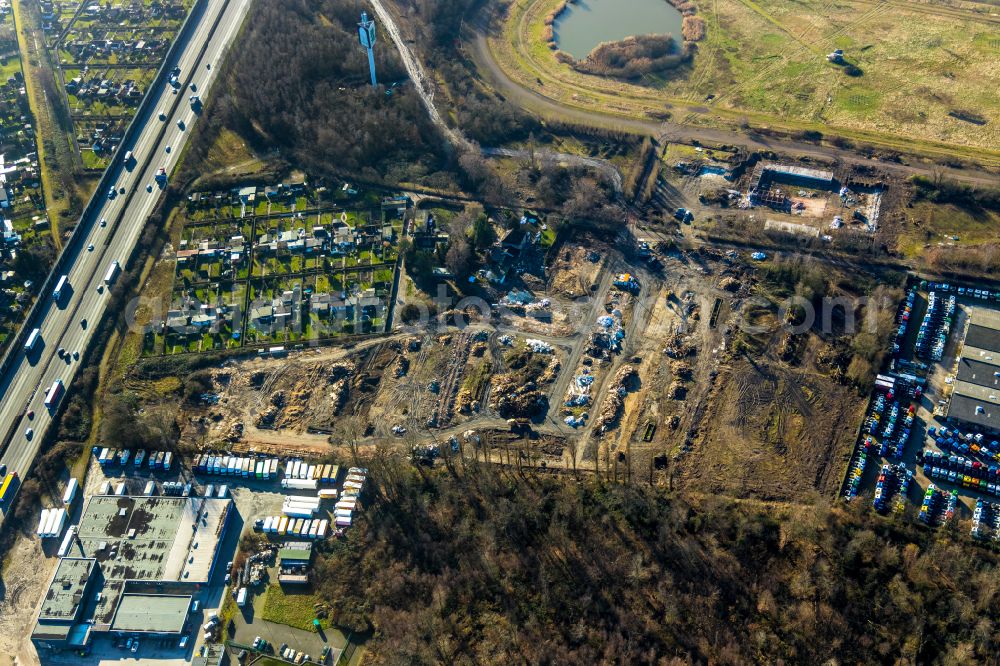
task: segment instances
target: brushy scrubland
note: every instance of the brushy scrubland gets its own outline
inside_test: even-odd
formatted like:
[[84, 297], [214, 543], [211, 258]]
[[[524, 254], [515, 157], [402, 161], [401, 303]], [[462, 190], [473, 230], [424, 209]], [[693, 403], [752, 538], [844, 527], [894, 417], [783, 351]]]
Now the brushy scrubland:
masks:
[[373, 632], [370, 656], [375, 663], [873, 663], [987, 663], [999, 649], [1000, 583], [995, 555], [946, 530], [934, 533], [908, 522], [875, 517], [861, 498], [852, 505], [779, 506], [673, 496], [646, 486], [606, 485], [589, 478], [520, 475], [514, 471], [454, 462], [448, 471], [429, 471], [385, 458], [367, 463], [372, 473], [369, 503], [345, 541], [332, 543], [320, 556], [315, 573], [318, 593], [331, 604], [331, 620], [350, 629]]

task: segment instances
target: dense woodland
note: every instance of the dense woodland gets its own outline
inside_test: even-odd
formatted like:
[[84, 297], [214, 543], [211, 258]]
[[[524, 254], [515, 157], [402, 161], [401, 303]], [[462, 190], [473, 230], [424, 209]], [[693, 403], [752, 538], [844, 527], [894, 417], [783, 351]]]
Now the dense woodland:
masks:
[[455, 462], [448, 471], [417, 468], [383, 458], [368, 463], [377, 486], [346, 541], [334, 542], [320, 558], [315, 575], [319, 592], [331, 605], [331, 620], [357, 631], [373, 630], [372, 653], [374, 663], [803, 663], [990, 663], [999, 647], [1000, 583], [995, 555], [960, 538], [954, 529], [938, 532], [872, 515], [869, 502], [795, 507], [742, 503], [719, 498], [687, 499], [645, 486], [607, 485], [588, 478], [521, 475], [514, 471]]
[[394, 46], [383, 33], [375, 53], [380, 87], [369, 86], [367, 57], [356, 37], [357, 5], [353, 0], [254, 2], [239, 49], [234, 49], [227, 62], [223, 89], [212, 101], [206, 115], [210, 125], [197, 149], [205, 153], [220, 128], [233, 129], [263, 152], [278, 148], [285, 159], [314, 175], [354, 172], [370, 180], [408, 181], [428, 180], [445, 186], [452, 178], [447, 172], [444, 140], [429, 121], [417, 95], [404, 84], [387, 95], [387, 86], [407, 78]]

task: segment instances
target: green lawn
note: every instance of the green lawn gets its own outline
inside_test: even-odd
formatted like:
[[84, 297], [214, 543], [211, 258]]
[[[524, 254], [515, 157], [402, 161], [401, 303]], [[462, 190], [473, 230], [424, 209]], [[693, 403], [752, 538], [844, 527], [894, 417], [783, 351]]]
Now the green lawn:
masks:
[[[319, 597], [309, 593], [287, 593], [278, 585], [270, 585], [264, 595], [260, 617], [266, 620], [312, 632], [315, 615], [314, 605], [320, 601]], [[328, 629], [329, 625], [326, 619], [321, 619], [321, 625], [324, 629]]]

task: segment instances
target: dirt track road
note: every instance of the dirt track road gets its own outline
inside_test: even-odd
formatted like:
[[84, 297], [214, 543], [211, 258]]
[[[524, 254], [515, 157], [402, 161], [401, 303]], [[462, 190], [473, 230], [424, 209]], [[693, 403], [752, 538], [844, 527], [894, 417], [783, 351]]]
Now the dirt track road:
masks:
[[564, 105], [526, 88], [509, 78], [493, 58], [484, 31], [479, 29], [468, 43], [468, 53], [481, 75], [510, 101], [543, 118], [557, 119], [592, 126], [617, 128], [673, 142], [700, 141], [717, 144], [739, 145], [751, 150], [768, 150], [825, 160], [836, 160], [855, 165], [872, 165], [901, 177], [916, 175], [932, 176], [940, 172], [953, 180], [995, 187], [1000, 185], [1000, 178], [997, 174], [979, 170], [957, 169], [930, 164], [901, 164], [865, 158], [850, 150], [787, 139], [779, 139], [724, 130], [618, 116]]

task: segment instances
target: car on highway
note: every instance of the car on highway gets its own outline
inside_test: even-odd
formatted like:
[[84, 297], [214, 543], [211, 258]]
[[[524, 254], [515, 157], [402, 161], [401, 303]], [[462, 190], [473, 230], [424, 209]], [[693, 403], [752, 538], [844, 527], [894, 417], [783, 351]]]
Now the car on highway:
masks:
[[85, 318], [81, 320], [81, 327], [85, 329], [86, 329], [87, 325], [87, 319]]
[[195, 83], [193, 81], [190, 85], [190, 89], [193, 91], [197, 91], [197, 87]]
[[34, 410], [28, 410], [27, 415], [27, 416], [29, 420], [33, 420], [35, 414]]
[[57, 349], [57, 354], [59, 358], [63, 358], [66, 352], [65, 348], [61, 347]]
[[165, 148], [165, 152], [168, 153], [172, 152], [171, 151], [171, 147], [172, 146], [168, 145]]
[[209, 70], [211, 69], [211, 63], [207, 63], [206, 65], [206, 69]]
[[80, 356], [80, 354], [78, 350], [74, 350], [72, 354], [74, 360], [79, 360]]
[[5, 477], [7, 472], [7, 468], [6, 464], [0, 464], [0, 477]]
[[91, 252], [94, 250], [94, 246], [93, 244], [89, 244], [87, 247], [87, 251]]
[[117, 191], [115, 187], [111, 186], [109, 189], [108, 194], [108, 198], [109, 200], [113, 200], [117, 195]]
[[126, 191], [124, 187], [122, 187], [119, 189], [119, 193], [121, 194], [125, 194]]
[[177, 127], [183, 131], [185, 127], [185, 124], [182, 118], [177, 121]]
[[151, 184], [147, 184], [146, 189], [147, 192], [152, 192], [153, 190], [153, 185]]
[[28, 427], [25, 431], [25, 435], [26, 439], [31, 440], [33, 436], [34, 433], [32, 428]]
[[101, 218], [100, 223], [100, 227], [106, 227], [107, 222], [106, 218]]
[[103, 284], [99, 284], [96, 288], [97, 293], [103, 293], [104, 289], [104, 288]]
[[165, 110], [161, 109], [158, 116], [159, 120], [164, 121], [166, 120], [166, 115]]

